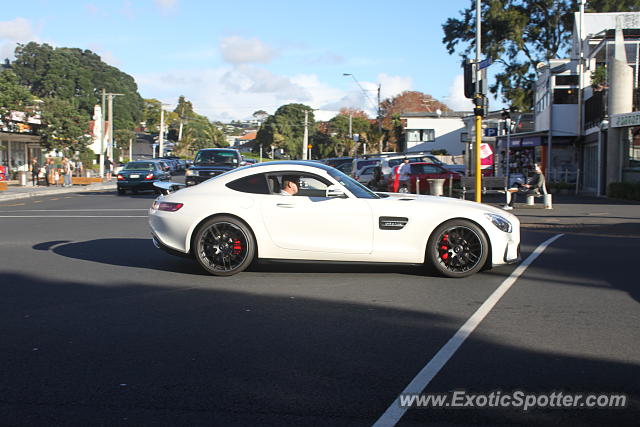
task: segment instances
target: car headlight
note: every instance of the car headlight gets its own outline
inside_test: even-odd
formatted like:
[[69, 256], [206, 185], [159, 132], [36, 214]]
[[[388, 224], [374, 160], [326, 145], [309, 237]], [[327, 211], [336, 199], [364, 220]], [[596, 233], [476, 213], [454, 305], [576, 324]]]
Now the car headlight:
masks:
[[199, 176], [199, 174], [197, 170], [193, 170], [187, 169], [185, 175], [188, 176]]
[[499, 229], [504, 232], [510, 233], [512, 230], [512, 224], [505, 218], [499, 215], [495, 214], [486, 213], [485, 215], [492, 223], [494, 225]]

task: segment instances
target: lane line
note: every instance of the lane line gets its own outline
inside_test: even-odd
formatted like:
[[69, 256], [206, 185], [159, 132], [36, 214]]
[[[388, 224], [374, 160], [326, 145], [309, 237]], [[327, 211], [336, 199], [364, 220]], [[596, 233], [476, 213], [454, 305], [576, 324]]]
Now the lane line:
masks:
[[[564, 234], [559, 234], [540, 244], [487, 299], [477, 310], [460, 328], [453, 336], [423, 368], [405, 388], [400, 394], [417, 394], [421, 393], [455, 353], [470, 335], [516, 281], [548, 246]], [[376, 422], [373, 427], [388, 427], [395, 426], [406, 412], [408, 408], [403, 408], [400, 404], [400, 397], [398, 396]]]
[[149, 218], [145, 215], [90, 215], [20, 215], [0, 215], [0, 218]]

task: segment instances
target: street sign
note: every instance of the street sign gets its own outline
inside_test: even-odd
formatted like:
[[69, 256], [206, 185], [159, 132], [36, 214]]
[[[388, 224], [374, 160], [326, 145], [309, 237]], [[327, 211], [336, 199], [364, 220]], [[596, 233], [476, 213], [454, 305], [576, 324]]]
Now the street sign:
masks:
[[478, 69], [483, 69], [488, 67], [492, 64], [492, 60], [491, 58], [487, 58], [479, 62], [478, 67]]

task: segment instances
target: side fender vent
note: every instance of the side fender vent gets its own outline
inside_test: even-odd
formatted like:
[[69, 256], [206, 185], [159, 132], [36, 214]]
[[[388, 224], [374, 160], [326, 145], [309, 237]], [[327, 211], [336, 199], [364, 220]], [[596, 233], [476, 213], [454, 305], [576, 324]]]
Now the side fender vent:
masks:
[[379, 228], [382, 230], [400, 230], [404, 228], [408, 222], [408, 218], [404, 217], [379, 217]]

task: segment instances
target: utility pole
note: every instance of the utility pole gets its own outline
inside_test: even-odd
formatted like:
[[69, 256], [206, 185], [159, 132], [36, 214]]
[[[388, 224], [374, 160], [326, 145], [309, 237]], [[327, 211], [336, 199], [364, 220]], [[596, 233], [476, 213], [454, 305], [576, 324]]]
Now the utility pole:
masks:
[[349, 116], [349, 137], [352, 141], [353, 140], [352, 123], [352, 119], [353, 115], [350, 111]]
[[111, 93], [107, 93], [108, 99], [108, 112], [109, 116], [108, 137], [108, 143], [107, 152], [112, 162], [113, 160], [113, 147], [114, 143], [113, 138], [113, 97], [117, 96], [121, 96], [125, 94]]
[[475, 148], [474, 152], [475, 158], [475, 171], [476, 175], [475, 184], [475, 201], [480, 203], [482, 198], [481, 193], [481, 184], [482, 176], [480, 150], [482, 138], [482, 118], [484, 114], [483, 107], [483, 95], [481, 92], [479, 62], [480, 64], [481, 46], [481, 0], [476, 0], [476, 47], [475, 86], [474, 110], [475, 120]]
[[305, 110], [304, 129], [303, 143], [302, 152], [302, 160], [307, 160], [308, 135], [308, 110]]
[[159, 133], [159, 152], [158, 157], [163, 157], [164, 136], [164, 109], [162, 103], [161, 106], [161, 117]]
[[102, 100], [101, 105], [101, 119], [99, 124], [100, 126], [100, 142], [99, 169], [99, 173], [101, 178], [105, 177], [104, 176], [104, 162], [105, 146], [104, 148], [105, 140], [105, 118], [106, 116], [105, 111], [106, 95], [106, 91], [103, 87], [101, 96]]
[[133, 140], [131, 137], [129, 140], [129, 161], [133, 161], [133, 150], [132, 152], [133, 144]]

